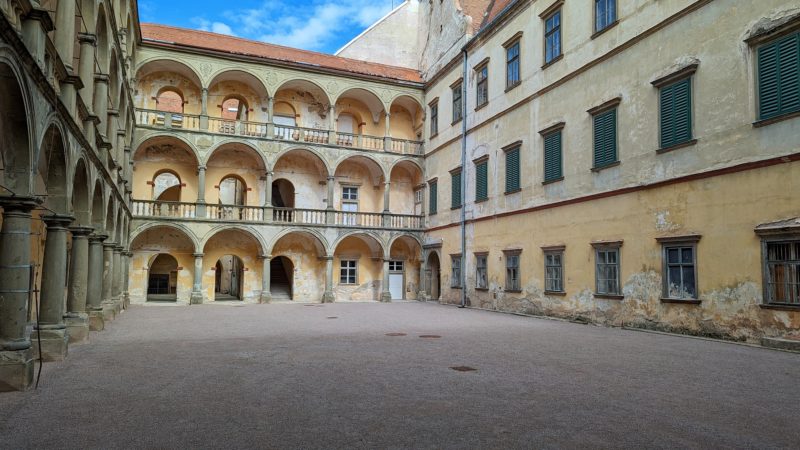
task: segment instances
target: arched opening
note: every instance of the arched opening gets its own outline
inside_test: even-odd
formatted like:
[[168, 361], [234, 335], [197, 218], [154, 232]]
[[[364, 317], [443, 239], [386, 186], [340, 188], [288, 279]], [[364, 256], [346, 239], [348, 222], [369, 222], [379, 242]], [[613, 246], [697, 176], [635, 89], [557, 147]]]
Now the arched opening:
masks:
[[[328, 173], [328, 169], [322, 158], [314, 152], [302, 149], [293, 149], [280, 156], [274, 165], [273, 171], [276, 181], [281, 178], [293, 180], [293, 207], [308, 209], [326, 209], [326, 190], [325, 185]], [[273, 203], [275, 203], [275, 196], [273, 190]]]
[[412, 237], [406, 235], [399, 237], [392, 242], [390, 249], [389, 274], [388, 272], [389, 290], [392, 300], [406, 300], [417, 299], [417, 295], [420, 289], [420, 269], [421, 263], [420, 259], [421, 251], [421, 247], [418, 241]]
[[[271, 278], [270, 289], [271, 293], [275, 284], [272, 280], [278, 270], [282, 268], [291, 282], [290, 287], [292, 301], [309, 302], [321, 302], [325, 286], [325, 276], [326, 264], [322, 257], [326, 255], [325, 245], [319, 237], [307, 231], [293, 231], [279, 237], [272, 246], [271, 253], [273, 257], [270, 262]], [[286, 258], [279, 267], [275, 261], [279, 258]], [[292, 271], [287, 270], [291, 267]]]
[[182, 184], [178, 174], [170, 170], [165, 170], [156, 174], [152, 182], [153, 186], [152, 200], [164, 202], [181, 202], [181, 192]]
[[398, 162], [392, 169], [390, 176], [390, 209], [394, 214], [423, 215], [424, 184], [423, 175], [421, 167], [413, 162], [406, 160]]
[[26, 102], [23, 97], [22, 90], [15, 73], [10, 66], [0, 63], [0, 137], [0, 181], [3, 187], [0, 191], [0, 195], [4, 196], [13, 195], [28, 195], [30, 191], [30, 146], [28, 124], [27, 119], [31, 115], [26, 108]]
[[177, 300], [178, 267], [178, 263], [174, 256], [163, 253], [159, 253], [151, 258], [148, 268], [147, 289], [146, 301], [166, 301], [173, 302]]
[[[173, 113], [172, 123], [173, 127], [191, 128], [189, 121], [183, 115], [199, 116], [203, 113], [201, 100], [202, 95], [200, 78], [194, 70], [185, 64], [172, 60], [155, 60], [146, 63], [139, 68], [136, 74], [137, 102], [136, 107], [146, 109], [137, 114], [137, 123], [148, 125], [164, 125], [165, 112]], [[194, 126], [199, 125], [194, 121]]]
[[[274, 96], [273, 111], [274, 134], [276, 138], [307, 142], [326, 142], [328, 136], [327, 132], [330, 128], [328, 115], [330, 107], [330, 100], [324, 90], [314, 83], [304, 80], [291, 80], [282, 84], [277, 90]], [[306, 128], [303, 130], [293, 129], [293, 127]]]
[[418, 141], [422, 140], [423, 124], [424, 115], [422, 106], [414, 98], [404, 95], [394, 100], [390, 108], [391, 118], [390, 134], [393, 139]]
[[220, 117], [229, 121], [247, 121], [248, 119], [249, 108], [245, 99], [237, 95], [230, 95], [224, 99], [220, 107], [221, 109], [221, 113]]
[[52, 125], [46, 132], [43, 138], [42, 145], [38, 160], [36, 193], [46, 193], [45, 206], [52, 210], [64, 214], [68, 212], [67, 183], [68, 179], [66, 175], [66, 152], [62, 135], [58, 127]]
[[264, 135], [266, 128], [267, 115], [266, 111], [268, 94], [263, 82], [253, 75], [244, 71], [232, 70], [218, 74], [209, 84], [208, 96], [209, 114], [212, 118], [209, 123], [212, 131], [228, 134]]
[[441, 285], [440, 281], [441, 277], [440, 270], [440, 263], [438, 255], [436, 252], [431, 252], [428, 257], [425, 270], [425, 290], [431, 300], [438, 301], [440, 297], [441, 289]]
[[77, 225], [87, 226], [91, 224], [90, 220], [91, 213], [90, 209], [89, 184], [86, 167], [83, 159], [79, 159], [76, 166], [74, 175], [71, 201]]
[[382, 244], [373, 236], [365, 233], [357, 233], [346, 236], [336, 246], [334, 253], [334, 282], [337, 286], [337, 301], [344, 300], [361, 301], [368, 300], [375, 301], [381, 298], [383, 279], [383, 259], [384, 253]]
[[92, 196], [92, 207], [91, 222], [95, 232], [99, 234], [102, 233], [104, 225], [104, 204], [103, 206], [104, 192], [101, 182], [97, 180]]
[[358, 213], [377, 213], [384, 210], [384, 186], [383, 172], [378, 162], [363, 156], [351, 156], [338, 164], [335, 172], [334, 201], [334, 208], [341, 212], [339, 224], [354, 226], [372, 226], [377, 225], [370, 222], [374, 216]]
[[[215, 204], [220, 218], [232, 218], [241, 219], [246, 210], [245, 206], [263, 206], [261, 201], [264, 187], [262, 179], [266, 172], [266, 164], [260, 152], [246, 144], [238, 143], [229, 143], [222, 145], [213, 151], [207, 163], [206, 179], [213, 180], [211, 184], [214, 188], [212, 192], [206, 191], [208, 204]], [[213, 209], [209, 212], [215, 216]]]
[[95, 31], [97, 38], [97, 46], [96, 55], [98, 63], [100, 67], [100, 73], [107, 74], [109, 67], [109, 48], [110, 48], [105, 10], [103, 4], [100, 4], [98, 10], [97, 21]]
[[288, 257], [283, 256], [273, 257], [270, 261], [270, 290], [272, 301], [289, 301], [293, 300], [293, 289], [294, 265]]
[[156, 98], [156, 109], [159, 111], [182, 114], [184, 111], [184, 102], [183, 95], [175, 88], [170, 86], [161, 89]]
[[219, 182], [219, 218], [230, 220], [241, 220], [243, 217], [243, 211], [241, 207], [246, 204], [246, 193], [247, 187], [244, 181], [240, 177], [234, 176], [227, 176]]
[[215, 301], [238, 300], [242, 299], [244, 269], [244, 265], [241, 259], [235, 255], [224, 255], [217, 260], [215, 267], [215, 287], [214, 289]]
[[293, 184], [286, 179], [281, 178], [272, 182], [272, 202], [273, 206], [281, 208], [295, 208], [295, 189]]

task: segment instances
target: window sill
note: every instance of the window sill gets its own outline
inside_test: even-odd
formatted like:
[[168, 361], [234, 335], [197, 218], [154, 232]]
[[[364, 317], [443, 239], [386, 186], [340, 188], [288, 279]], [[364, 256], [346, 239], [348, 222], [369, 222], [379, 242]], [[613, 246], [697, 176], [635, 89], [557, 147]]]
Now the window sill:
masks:
[[488, 292], [489, 290], [488, 288], [480, 287], [476, 287], [475, 290], [478, 291]]
[[451, 122], [451, 126], [453, 126], [459, 123], [464, 119], [462, 118], [460, 118]]
[[595, 293], [594, 292], [593, 297], [597, 299], [618, 300], [623, 300], [624, 296], [623, 295], [611, 294], [601, 294]]
[[616, 26], [619, 22], [619, 20], [615, 20], [604, 28], [598, 31], [597, 31], [590, 36], [590, 39], [594, 40], [595, 39], [609, 30]]
[[549, 291], [545, 290], [544, 293], [545, 295], [552, 296], [566, 296], [566, 292], [562, 291]]
[[463, 288], [460, 286], [450, 286], [450, 289], [457, 289], [459, 290]]
[[477, 111], [487, 106], [488, 105], [488, 101], [487, 101], [482, 104], [475, 107], [474, 111]]
[[482, 203], [488, 201], [488, 197], [480, 199], [476, 199], [474, 203]]
[[672, 151], [696, 145], [698, 141], [697, 139], [693, 139], [682, 143], [672, 145], [668, 147], [663, 147], [656, 150], [656, 153], [659, 154], [667, 153]]
[[431, 140], [437, 137], [438, 136], [438, 132], [429, 136], [429, 140]]
[[522, 188], [518, 188], [518, 189], [510, 191], [507, 191], [503, 194], [508, 195], [509, 195], [517, 193], [522, 191]]
[[541, 70], [543, 70], [553, 65], [562, 59], [564, 55], [563, 56], [563, 53], [558, 56], [554, 58], [550, 61], [541, 66]]
[[757, 121], [752, 124], [754, 128], [758, 128], [766, 126], [786, 120], [795, 118], [800, 117], [800, 110], [795, 112], [788, 113], [767, 119]]
[[619, 166], [621, 161], [617, 161], [601, 167], [594, 167], [590, 170], [593, 172], [599, 172], [606, 169], [613, 167]]
[[512, 90], [521, 84], [521, 81], [517, 81], [517, 82], [507, 86], [504, 91], [506, 93]]
[[564, 179], [563, 175], [562, 177], [550, 180], [546, 180], [542, 182], [542, 185], [546, 185], [556, 183], [564, 180]]
[[462, 208], [462, 206], [460, 205], [458, 206], [454, 206], [450, 208], [452, 212], [452, 210], [457, 210]]
[[520, 289], [505, 289], [504, 292], [507, 293], [522, 293], [522, 290]]
[[662, 303], [676, 304], [697, 305], [702, 304], [702, 301], [698, 299], [685, 299], [665, 298], [659, 298]]
[[786, 304], [761, 304], [758, 306], [762, 309], [774, 310], [785, 311], [789, 311], [800, 312], [800, 305], [795, 306]]
[[428, 215], [429, 217], [434, 216], [438, 213], [436, 212], [429, 212]]

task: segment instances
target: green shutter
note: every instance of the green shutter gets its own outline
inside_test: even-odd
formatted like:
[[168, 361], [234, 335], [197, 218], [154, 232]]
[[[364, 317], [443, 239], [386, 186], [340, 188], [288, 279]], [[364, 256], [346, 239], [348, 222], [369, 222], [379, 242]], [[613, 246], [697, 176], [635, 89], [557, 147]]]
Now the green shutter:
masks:
[[545, 182], [557, 180], [563, 178], [562, 159], [562, 135], [561, 131], [556, 131], [544, 137], [544, 180]]
[[451, 205], [452, 208], [457, 208], [461, 206], [461, 173], [460, 171], [452, 174]]
[[796, 33], [759, 48], [757, 57], [758, 69], [759, 116], [762, 120], [793, 112], [800, 111], [800, 33]]
[[508, 193], [514, 192], [520, 189], [520, 148], [516, 148], [506, 152], [506, 186], [505, 192]]
[[615, 108], [609, 111], [595, 115], [593, 119], [594, 123], [594, 168], [601, 168], [617, 162], [617, 138], [616, 131], [617, 109]]
[[660, 131], [661, 148], [667, 148], [679, 144], [684, 143], [692, 139], [691, 104], [691, 79], [687, 78], [671, 85], [661, 88], [660, 95]]
[[484, 161], [476, 164], [476, 185], [475, 200], [478, 201], [486, 200], [488, 197], [488, 161]]
[[429, 185], [430, 192], [429, 195], [429, 214], [434, 214], [437, 212], [438, 200], [438, 183], [434, 182]]

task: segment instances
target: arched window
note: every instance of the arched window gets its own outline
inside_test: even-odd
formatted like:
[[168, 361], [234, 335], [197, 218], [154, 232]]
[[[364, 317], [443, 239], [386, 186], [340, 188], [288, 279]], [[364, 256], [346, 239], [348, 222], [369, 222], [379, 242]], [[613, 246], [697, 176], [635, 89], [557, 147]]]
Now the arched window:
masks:
[[156, 99], [156, 109], [159, 111], [183, 114], [184, 110], [184, 102], [183, 97], [179, 91], [171, 88], [161, 90]]
[[179, 177], [174, 173], [170, 171], [165, 171], [155, 175], [153, 182], [153, 200], [160, 201], [180, 201], [181, 189], [181, 182]]
[[248, 104], [241, 98], [232, 96], [225, 99], [221, 106], [221, 118], [228, 120], [248, 121]]

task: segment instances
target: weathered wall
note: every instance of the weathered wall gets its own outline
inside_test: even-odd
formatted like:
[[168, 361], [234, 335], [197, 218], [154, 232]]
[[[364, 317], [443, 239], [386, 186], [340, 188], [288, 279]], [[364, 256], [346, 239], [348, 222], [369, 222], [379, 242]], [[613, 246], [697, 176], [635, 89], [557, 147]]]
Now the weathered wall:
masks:
[[[334, 282], [336, 301], [359, 301], [380, 299], [383, 284], [382, 271], [383, 262], [381, 252], [373, 250], [363, 239], [356, 237], [348, 237], [337, 246], [334, 261]], [[357, 260], [357, 280], [356, 285], [340, 283], [340, 276], [341, 262], [343, 260]]]
[[272, 258], [283, 256], [290, 259], [294, 267], [292, 292], [294, 301], [301, 302], [320, 302], [325, 288], [325, 261], [320, 259], [318, 251], [311, 237], [300, 234], [290, 234], [283, 237], [277, 242], [272, 250]]

